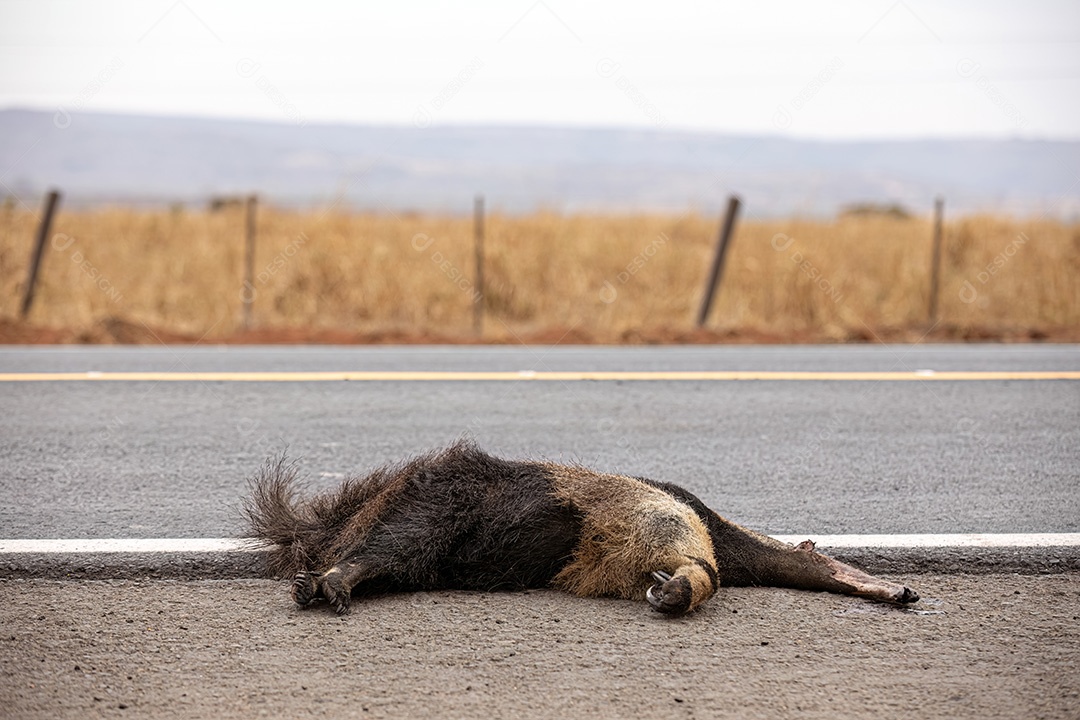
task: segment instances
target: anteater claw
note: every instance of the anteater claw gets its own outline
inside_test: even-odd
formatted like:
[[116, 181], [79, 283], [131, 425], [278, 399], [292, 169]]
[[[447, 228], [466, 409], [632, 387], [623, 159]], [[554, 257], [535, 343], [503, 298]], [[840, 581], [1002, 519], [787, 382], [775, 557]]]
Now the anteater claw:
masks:
[[299, 606], [303, 607], [311, 603], [318, 595], [317, 583], [313, 574], [305, 571], [297, 573], [291, 587], [291, 594], [293, 599]]
[[338, 615], [343, 615], [349, 612], [351, 596], [351, 589], [345, 586], [342, 582], [340, 572], [331, 571], [324, 576], [321, 583], [321, 587], [322, 593], [328, 602], [335, 610]]
[[[675, 578], [658, 582], [646, 591], [646, 598], [655, 610], [669, 615], [680, 615], [686, 613], [690, 608], [692, 596], [692, 590], [690, 582], [684, 575]], [[658, 576], [659, 572], [653, 575]]]

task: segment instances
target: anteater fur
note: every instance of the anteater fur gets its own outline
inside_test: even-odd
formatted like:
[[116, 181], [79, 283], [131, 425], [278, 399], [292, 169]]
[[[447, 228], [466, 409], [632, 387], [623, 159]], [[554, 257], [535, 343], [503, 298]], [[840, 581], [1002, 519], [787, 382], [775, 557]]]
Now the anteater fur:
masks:
[[545, 462], [511, 461], [490, 456], [469, 442], [462, 443], [375, 471], [366, 477], [346, 479], [337, 490], [305, 499], [297, 495], [297, 468], [282, 457], [267, 463], [252, 482], [252, 493], [245, 506], [252, 537], [269, 544], [269, 572], [293, 579], [292, 596], [301, 607], [324, 599], [340, 613], [347, 612], [352, 596], [373, 592], [446, 589], [486, 590], [555, 587], [582, 596], [609, 596], [647, 600], [656, 610], [675, 615], [685, 613], [711, 597], [720, 585], [757, 585], [831, 591], [898, 603], [916, 602], [918, 595], [907, 587], [875, 578], [816, 551], [808, 540], [795, 548], [721, 518], [689, 492], [672, 484]]

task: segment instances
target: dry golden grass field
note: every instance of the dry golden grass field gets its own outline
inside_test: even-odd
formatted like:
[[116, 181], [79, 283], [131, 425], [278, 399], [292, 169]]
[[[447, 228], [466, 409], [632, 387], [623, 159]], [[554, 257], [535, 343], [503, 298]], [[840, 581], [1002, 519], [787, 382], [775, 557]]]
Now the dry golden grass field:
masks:
[[[190, 341], [381, 341], [600, 342], [817, 341], [953, 339], [1080, 339], [1080, 224], [983, 216], [950, 219], [945, 225], [938, 321], [927, 321], [932, 229], [929, 218], [843, 217], [833, 221], [740, 221], [727, 259], [726, 271], [705, 330], [697, 330], [695, 320], [717, 232], [718, 218], [695, 215], [489, 215], [486, 225], [485, 292], [475, 286], [473, 230], [470, 217], [301, 212], [259, 207], [254, 283], [244, 286], [243, 209], [134, 211], [125, 209], [59, 211], [46, 246], [34, 305], [27, 319], [20, 320], [19, 308], [37, 222], [35, 214], [7, 206], [0, 213], [0, 341], [123, 342]], [[483, 303], [484, 329], [479, 339], [473, 332], [474, 303]], [[252, 298], [252, 327], [242, 330], [243, 298]]]

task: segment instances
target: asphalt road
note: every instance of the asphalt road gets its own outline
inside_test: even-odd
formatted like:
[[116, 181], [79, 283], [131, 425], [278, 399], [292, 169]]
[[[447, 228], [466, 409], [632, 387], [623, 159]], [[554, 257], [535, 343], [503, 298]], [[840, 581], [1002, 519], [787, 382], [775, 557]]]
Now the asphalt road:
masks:
[[155, 371], [220, 371], [481, 370], [504, 371], [531, 370], [672, 370], [879, 371], [928, 369], [943, 370], [1080, 370], [1080, 347], [1073, 345], [965, 345], [697, 346], [633, 347], [577, 346], [540, 347], [528, 346], [408, 346], [340, 347], [312, 346], [276, 347], [211, 346], [112, 347], [108, 346], [0, 347], [0, 372]]
[[[0, 536], [11, 538], [94, 537], [225, 537], [241, 531], [237, 508], [248, 476], [269, 456], [284, 451], [298, 459], [315, 488], [468, 435], [496, 454], [574, 462], [681, 483], [731, 519], [774, 534], [824, 533], [1076, 532], [1080, 524], [1080, 381], [786, 382], [641, 382], [70, 382], [0, 383]], [[839, 347], [579, 348], [7, 348], [0, 350], [0, 372], [162, 370], [1080, 370], [1078, 346]]]
[[[942, 576], [898, 564], [896, 553], [870, 550], [859, 564], [916, 588], [923, 598], [907, 611], [850, 597], [762, 588], [726, 588], [687, 618], [665, 619], [639, 602], [581, 599], [548, 590], [519, 593], [417, 593], [365, 599], [344, 619], [318, 608], [298, 611], [281, 582], [231, 579], [221, 558], [136, 557], [114, 560], [0, 559], [0, 705], [11, 718], [333, 716], [378, 717], [757, 717], [1076, 718], [1080, 702], [1079, 574], [1075, 547], [1051, 549], [1021, 575], [1002, 571], [1001, 555], [975, 573], [979, 554], [958, 550]], [[248, 475], [268, 456], [286, 449], [300, 460], [314, 488], [468, 434], [497, 454], [571, 461], [680, 482], [731, 518], [774, 534], [1021, 532], [1080, 531], [1080, 381], [933, 381], [351, 382], [0, 382], [0, 538], [223, 537], [242, 529], [236, 510]], [[817, 348], [294, 348], [0, 348], [0, 372], [400, 370], [581, 370], [1016, 371], [1080, 369], [1080, 348], [1073, 346], [821, 347]], [[223, 577], [212, 581], [76, 580], [72, 577]]]

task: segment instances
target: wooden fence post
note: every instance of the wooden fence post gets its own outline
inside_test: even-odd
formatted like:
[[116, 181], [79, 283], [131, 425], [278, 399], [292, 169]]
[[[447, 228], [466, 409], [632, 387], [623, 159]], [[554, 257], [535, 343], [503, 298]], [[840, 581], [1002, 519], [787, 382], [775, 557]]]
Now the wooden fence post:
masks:
[[938, 317], [938, 303], [942, 238], [943, 211], [944, 201], [942, 197], [935, 198], [933, 226], [933, 240], [928, 320], [932, 324], [936, 322]]
[[52, 190], [47, 194], [43, 214], [38, 229], [32, 254], [21, 308], [21, 317], [25, 319], [29, 312], [34, 298], [35, 288], [40, 266], [43, 256], [44, 245], [50, 230], [54, 213], [59, 202], [60, 194], [58, 190]]
[[733, 194], [729, 199], [725, 218], [719, 235], [714, 257], [697, 320], [698, 327], [703, 327], [711, 307], [715, 293], [722, 277], [726, 254], [733, 231], [736, 218], [740, 205], [740, 199]]
[[245, 206], [245, 286], [246, 292], [242, 294], [243, 304], [243, 317], [242, 326], [244, 330], [250, 329], [251, 325], [253, 303], [255, 298], [254, 277], [255, 249], [257, 198], [254, 194], [246, 197]]
[[478, 336], [483, 335], [483, 320], [485, 300], [484, 289], [484, 199], [483, 195], [476, 195], [474, 202], [474, 233], [476, 290], [477, 296], [474, 301], [474, 315], [473, 319], [474, 333]]

